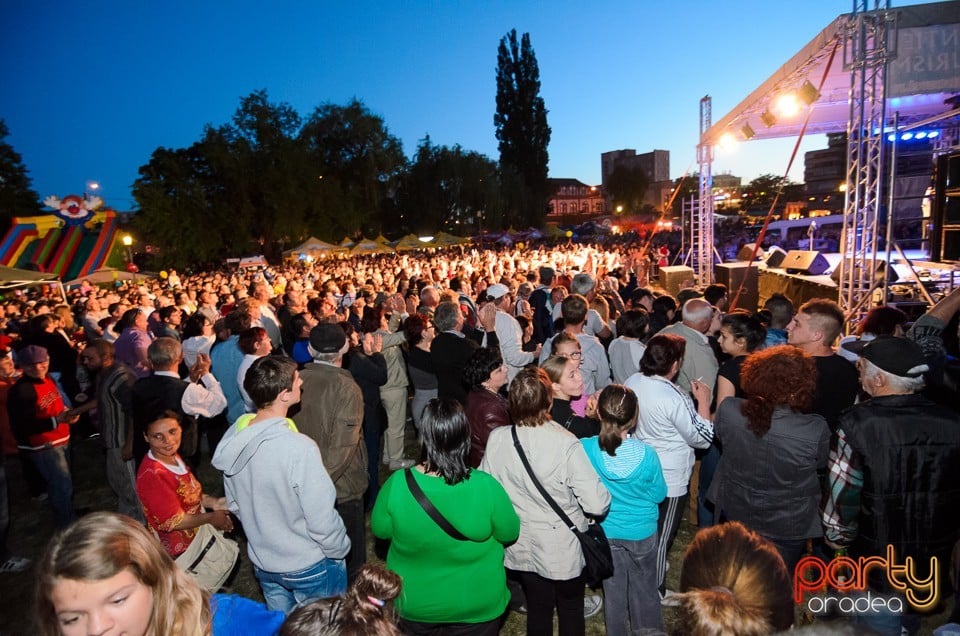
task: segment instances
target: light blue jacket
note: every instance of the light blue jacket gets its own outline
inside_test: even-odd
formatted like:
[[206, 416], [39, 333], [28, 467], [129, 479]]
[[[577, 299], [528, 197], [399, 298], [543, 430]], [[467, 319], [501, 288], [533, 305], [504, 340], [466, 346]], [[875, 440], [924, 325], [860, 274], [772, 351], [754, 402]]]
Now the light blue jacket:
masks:
[[581, 439], [588, 458], [612, 497], [609, 510], [601, 524], [608, 538], [636, 541], [646, 539], [657, 532], [658, 510], [659, 503], [666, 497], [667, 489], [658, 457], [654, 448], [634, 437], [627, 438], [617, 449], [616, 455], [612, 457], [600, 447], [597, 436]]

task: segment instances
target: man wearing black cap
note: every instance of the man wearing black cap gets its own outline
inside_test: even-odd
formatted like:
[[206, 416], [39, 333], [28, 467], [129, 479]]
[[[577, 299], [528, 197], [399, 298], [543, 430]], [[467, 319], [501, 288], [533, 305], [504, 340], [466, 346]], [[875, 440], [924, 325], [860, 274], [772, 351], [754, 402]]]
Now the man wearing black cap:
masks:
[[[861, 386], [871, 398], [842, 412], [838, 433], [830, 455], [828, 483], [830, 489], [823, 510], [825, 541], [836, 549], [849, 549], [851, 557], [887, 557], [887, 546], [893, 546], [898, 564], [912, 556], [919, 577], [929, 576], [930, 558], [938, 558], [941, 575], [946, 573], [950, 552], [960, 535], [960, 419], [955, 412], [937, 405], [919, 393], [924, 387], [923, 375], [928, 369], [922, 349], [915, 343], [902, 337], [880, 336], [874, 340], [849, 342], [842, 346], [860, 356], [857, 363]], [[886, 580], [885, 568], [872, 568], [869, 581], [871, 589], [883, 593], [893, 593]], [[919, 625], [919, 618], [906, 607], [902, 625], [912, 634]]]
[[353, 581], [365, 560], [365, 529], [363, 497], [368, 485], [367, 451], [363, 435], [363, 399], [361, 389], [348, 371], [342, 368], [343, 357], [349, 346], [343, 329], [337, 323], [320, 323], [310, 331], [308, 349], [313, 359], [302, 371], [303, 386], [300, 412], [293, 417], [298, 430], [315, 441], [320, 449], [325, 467], [336, 489], [336, 508], [342, 518], [352, 545], [347, 561], [348, 581]]
[[72, 478], [67, 458], [70, 439], [70, 424], [75, 423], [79, 417], [67, 410], [57, 386], [49, 376], [50, 358], [46, 348], [35, 345], [29, 345], [18, 351], [15, 356], [17, 364], [23, 369], [23, 375], [10, 390], [7, 401], [9, 419], [19, 450], [27, 456], [47, 482], [50, 504], [53, 509], [56, 525], [61, 528], [67, 526], [74, 519]]

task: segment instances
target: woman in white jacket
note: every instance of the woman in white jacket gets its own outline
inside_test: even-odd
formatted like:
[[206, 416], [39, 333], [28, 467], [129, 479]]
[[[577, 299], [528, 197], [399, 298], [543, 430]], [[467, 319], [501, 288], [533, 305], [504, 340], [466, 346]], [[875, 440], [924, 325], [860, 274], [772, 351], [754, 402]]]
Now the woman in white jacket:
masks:
[[711, 389], [698, 378], [691, 383], [696, 406], [690, 396], [673, 382], [682, 364], [686, 341], [676, 334], [659, 334], [650, 338], [640, 363], [640, 371], [623, 383], [637, 395], [639, 402], [639, 415], [636, 436], [656, 450], [667, 486], [667, 497], [660, 505], [658, 524], [658, 553], [657, 574], [662, 597], [667, 595], [664, 586], [666, 558], [678, 528], [688, 497], [688, 486], [695, 460], [694, 448], [709, 448], [714, 435], [713, 425], [710, 419]]
[[552, 398], [551, 382], [542, 369], [521, 370], [509, 387], [509, 410], [516, 427], [500, 427], [491, 432], [480, 469], [491, 474], [503, 485], [521, 521], [520, 535], [517, 541], [505, 549], [505, 566], [517, 575], [525, 592], [527, 608], [527, 634], [552, 634], [554, 610], [558, 616], [560, 636], [583, 635], [585, 630], [583, 596], [585, 584], [582, 574], [584, 560], [578, 539], [561, 520], [539, 492], [524, 467], [514, 446], [512, 430], [516, 430], [519, 441], [538, 480], [580, 530], [587, 529], [587, 515], [603, 515], [609, 507], [610, 495], [590, 463], [579, 440], [550, 417]]

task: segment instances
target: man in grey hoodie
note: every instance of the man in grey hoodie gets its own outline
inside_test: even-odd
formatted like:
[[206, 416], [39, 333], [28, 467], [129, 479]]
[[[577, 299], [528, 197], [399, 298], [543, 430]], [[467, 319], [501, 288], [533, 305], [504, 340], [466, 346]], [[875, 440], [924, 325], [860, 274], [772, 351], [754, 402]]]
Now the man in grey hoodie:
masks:
[[229, 508], [242, 522], [248, 541], [248, 552], [268, 608], [289, 613], [297, 604], [309, 599], [335, 596], [345, 592], [347, 583], [345, 561], [351, 545], [341, 518], [335, 509], [336, 490], [324, 466], [319, 449], [314, 441], [298, 432], [292, 420], [286, 418], [288, 408], [300, 401], [302, 381], [292, 360], [278, 356], [267, 356], [257, 360], [247, 373], [244, 386], [259, 411], [254, 415], [240, 418], [225, 434], [214, 454], [213, 465], [224, 473], [225, 490]]

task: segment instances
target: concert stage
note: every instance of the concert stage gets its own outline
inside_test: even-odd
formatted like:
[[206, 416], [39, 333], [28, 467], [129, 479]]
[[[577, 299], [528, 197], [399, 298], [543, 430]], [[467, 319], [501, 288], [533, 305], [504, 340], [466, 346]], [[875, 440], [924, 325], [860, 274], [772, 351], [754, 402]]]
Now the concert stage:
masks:
[[[748, 275], [737, 304], [738, 308], [754, 311], [759, 308], [775, 293], [780, 293], [791, 299], [796, 306], [815, 298], [837, 299], [838, 286], [831, 274], [840, 266], [841, 254], [820, 253], [829, 264], [829, 269], [821, 275], [788, 274], [787, 269], [768, 267], [760, 260], [749, 269], [756, 269], [756, 276]], [[897, 289], [892, 302], [908, 305], [926, 305], [911, 283], [913, 278], [910, 268], [895, 252], [891, 257], [891, 266], [896, 275], [895, 280], [890, 282], [891, 290]], [[921, 250], [907, 250], [903, 253], [911, 262], [923, 282], [950, 284], [950, 268], [944, 271], [944, 264], [927, 262], [927, 253]], [[724, 264], [717, 266], [718, 280], [728, 285], [731, 301], [744, 274], [737, 274], [732, 284], [720, 279], [724, 271], [744, 271], [749, 266], [746, 262]], [[886, 262], [886, 253], [879, 253], [876, 262], [881, 263]], [[945, 280], [940, 280], [945, 272], [949, 277]]]

